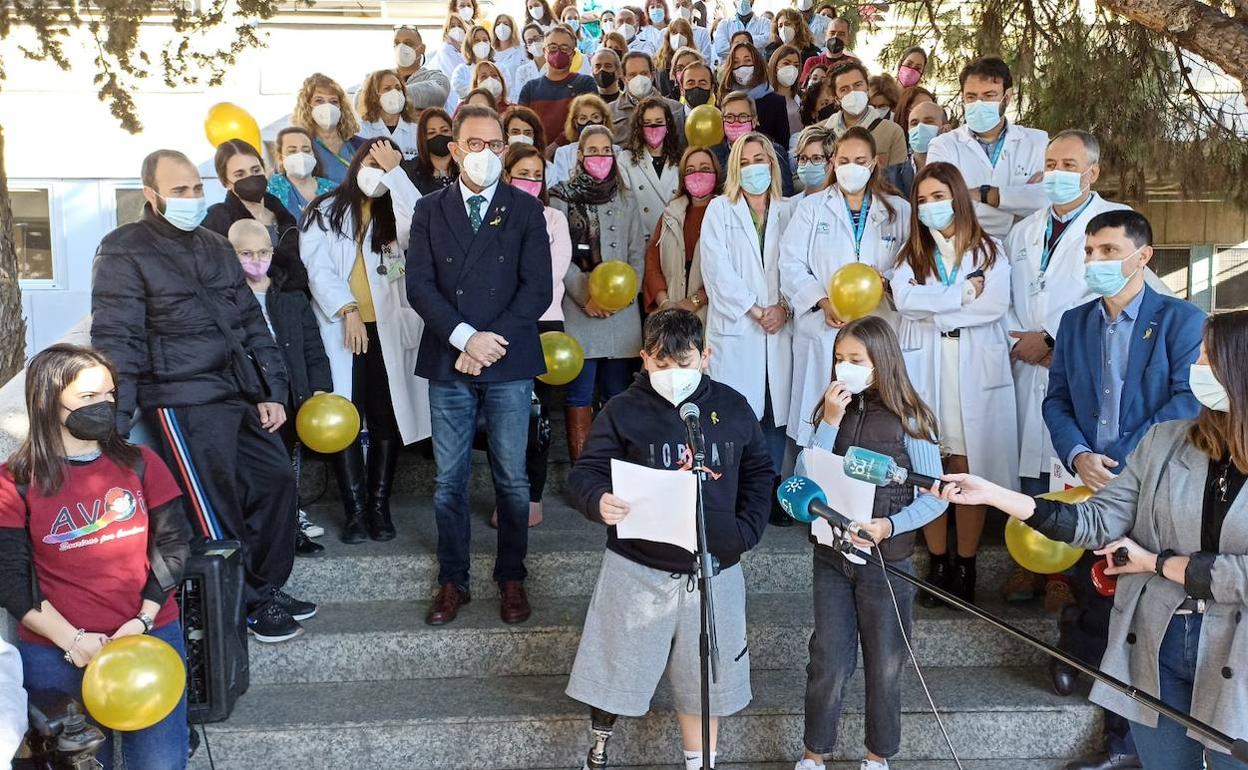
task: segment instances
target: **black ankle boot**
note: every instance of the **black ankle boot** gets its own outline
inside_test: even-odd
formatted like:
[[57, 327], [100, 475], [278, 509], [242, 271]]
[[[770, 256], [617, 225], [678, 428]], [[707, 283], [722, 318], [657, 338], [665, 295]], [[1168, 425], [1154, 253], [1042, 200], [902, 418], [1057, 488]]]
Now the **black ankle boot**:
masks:
[[957, 556], [954, 561], [952, 579], [949, 591], [970, 604], [975, 604], [976, 572], [976, 557], [965, 557]]
[[[951, 571], [950, 554], [931, 554], [929, 558], [929, 567], [926, 581], [939, 588], [949, 591], [951, 580]], [[929, 593], [920, 591], [919, 601], [922, 606], [929, 608], [934, 608], [946, 606], [944, 601]]]
[[365, 524], [366, 506], [366, 475], [363, 451], [357, 438], [349, 447], [333, 455], [333, 465], [345, 514], [344, 524], [340, 536], [341, 541], [348, 544], [358, 544], [364, 542], [368, 536]]
[[392, 519], [389, 503], [393, 480], [402, 443], [397, 439], [372, 441], [368, 455], [368, 477], [367, 522], [369, 536], [376, 541], [388, 541], [395, 538], [396, 532]]

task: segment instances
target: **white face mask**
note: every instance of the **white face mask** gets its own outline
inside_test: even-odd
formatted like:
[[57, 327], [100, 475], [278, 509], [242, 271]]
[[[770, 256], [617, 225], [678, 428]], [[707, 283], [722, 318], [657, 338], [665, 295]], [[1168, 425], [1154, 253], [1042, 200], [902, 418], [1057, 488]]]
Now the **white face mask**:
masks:
[[450, 38], [457, 44], [462, 43], [466, 35], [465, 30], [459, 27], [452, 27], [448, 33]]
[[418, 56], [417, 51], [409, 45], [400, 43], [395, 46], [395, 59], [398, 66], [405, 68], [413, 66], [417, 60]]
[[778, 81], [782, 86], [789, 87], [795, 83], [799, 75], [799, 71], [797, 67], [792, 65], [785, 65], [777, 70], [776, 76]]
[[615, 22], [612, 20], [603, 20], [600, 26], [603, 33], [609, 33], [615, 31]]
[[500, 41], [504, 41], [505, 42], [510, 40], [512, 33], [512, 29], [509, 25], [500, 25], [495, 28], [495, 33]]
[[529, 12], [532, 19], [539, 21], [543, 19], [545, 14], [545, 9], [541, 6], [536, 6], [529, 9]]
[[835, 364], [835, 374], [837, 381], [844, 385], [847, 390], [856, 395], [861, 393], [872, 383], [874, 368], [843, 361]]
[[362, 192], [371, 198], [378, 197], [386, 192], [387, 188], [382, 178], [385, 173], [382, 169], [365, 166], [359, 169], [356, 180]]
[[525, 144], [530, 146], [534, 144], [534, 138], [524, 134], [515, 134], [508, 137], [508, 144]]
[[1214, 375], [1209, 365], [1192, 364], [1189, 369], [1189, 385], [1194, 396], [1202, 405], [1212, 410], [1222, 412], [1230, 412], [1229, 396], [1226, 390]]
[[871, 167], [851, 163], [835, 166], [835, 172], [838, 184], [845, 192], [856, 193], [863, 189], [869, 181], [872, 171]]
[[801, 11], [806, 11], [810, 9], [814, 4], [814, 0], [797, 0], [797, 8]]
[[682, 6], [675, 9], [675, 13], [678, 18], [688, 20], [692, 18], [692, 8]]
[[648, 75], [637, 75], [628, 81], [627, 87], [630, 95], [637, 99], [643, 98], [650, 94], [653, 88], [653, 82]]
[[488, 77], [478, 82], [478, 87], [483, 88], [491, 93], [497, 99], [501, 96], [503, 88], [502, 83], [496, 78]]
[[855, 116], [861, 115], [867, 109], [869, 99], [868, 94], [862, 91], [852, 91], [841, 98], [841, 107], [848, 115]]
[[312, 174], [316, 164], [316, 159], [313, 154], [299, 152], [286, 155], [283, 159], [283, 167], [288, 176], [298, 178], [307, 178]]
[[472, 45], [471, 49], [475, 58], [479, 60], [488, 58], [492, 48], [488, 42], [477, 42]]
[[671, 48], [674, 50], [684, 47], [687, 42], [684, 35], [678, 33], [674, 33], [669, 36]]
[[787, 45], [795, 38], [795, 28], [788, 26], [778, 27], [778, 32], [782, 43]]
[[531, 57], [536, 58], [542, 57], [544, 52], [543, 49], [543, 44], [539, 41], [535, 41], [526, 45], [526, 49]]
[[406, 98], [404, 92], [391, 90], [381, 94], [379, 98], [380, 105], [387, 114], [394, 115], [400, 113], [404, 108], [406, 104]]
[[701, 380], [702, 374], [701, 369], [675, 368], [667, 368], [650, 372], [650, 382], [655, 391], [667, 400], [674, 406], [678, 406], [694, 392]]
[[753, 66], [747, 65], [738, 67], [733, 70], [733, 76], [735, 81], [740, 85], [744, 86], [753, 80], [755, 69]]
[[631, 41], [636, 34], [636, 30], [634, 26], [630, 24], [624, 23], [619, 26], [618, 31], [624, 38], [627, 41]]
[[338, 105], [327, 103], [323, 103], [317, 105], [312, 108], [311, 113], [313, 119], [321, 128], [326, 130], [331, 129], [337, 126], [341, 118], [341, 111]]
[[474, 17], [474, 12], [472, 6], [467, 6], [458, 8], [458, 14], [461, 19], [465, 21], [471, 21]]
[[461, 166], [472, 182], [482, 188], [488, 187], [497, 181], [501, 173], [502, 163], [498, 156], [485, 147], [481, 151], [467, 153]]

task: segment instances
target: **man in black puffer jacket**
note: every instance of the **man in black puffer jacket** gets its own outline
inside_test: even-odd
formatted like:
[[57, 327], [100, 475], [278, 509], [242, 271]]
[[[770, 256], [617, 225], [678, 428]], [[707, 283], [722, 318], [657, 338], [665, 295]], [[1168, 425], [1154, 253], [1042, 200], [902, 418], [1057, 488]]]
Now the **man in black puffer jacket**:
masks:
[[116, 400], [118, 431], [127, 436], [137, 406], [154, 425], [166, 463], [177, 472], [197, 534], [206, 538], [236, 540], [243, 544], [249, 629], [263, 642], [292, 638], [302, 631], [296, 619], [314, 615], [315, 605], [294, 600], [281, 591], [293, 565], [297, 494], [292, 467], [276, 432], [284, 422], [289, 383], [281, 356], [227, 239], [200, 226], [205, 210], [202, 182], [196, 169], [182, 153], [163, 149], [144, 158], [142, 177], [147, 204], [140, 221], [119, 227], [102, 240], [95, 258], [92, 293], [92, 345], [110, 357], [118, 371]]

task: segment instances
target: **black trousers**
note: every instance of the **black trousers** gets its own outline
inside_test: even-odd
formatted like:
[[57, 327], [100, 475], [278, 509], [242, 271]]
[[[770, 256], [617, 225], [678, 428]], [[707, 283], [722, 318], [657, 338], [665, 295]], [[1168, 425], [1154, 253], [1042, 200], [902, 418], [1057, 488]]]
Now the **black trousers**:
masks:
[[400, 440], [400, 434], [394, 414], [387, 372], [376, 322], [365, 322], [368, 341], [366, 353], [353, 356], [352, 385], [352, 399], [366, 424], [370, 440]]
[[[534, 504], [542, 501], [547, 478], [549, 450], [551, 441], [549, 416], [553, 409], [557, 388], [534, 378], [534, 393], [542, 407], [542, 411], [546, 418], [544, 425], [537, 425], [539, 431], [546, 431], [544, 436], [531, 435], [526, 453], [526, 471], [530, 486], [530, 499]], [[564, 321], [538, 321], [538, 329], [540, 333], [551, 331], [564, 332]]]
[[256, 406], [237, 399], [213, 404], [156, 409], [153, 415], [155, 432], [160, 438], [160, 453], [177, 478], [186, 498], [188, 515], [196, 535], [208, 539], [238, 540], [243, 546], [248, 612], [253, 612], [269, 600], [271, 589], [284, 586], [293, 568], [297, 507], [297, 490], [290, 458], [279, 436], [262, 428]]

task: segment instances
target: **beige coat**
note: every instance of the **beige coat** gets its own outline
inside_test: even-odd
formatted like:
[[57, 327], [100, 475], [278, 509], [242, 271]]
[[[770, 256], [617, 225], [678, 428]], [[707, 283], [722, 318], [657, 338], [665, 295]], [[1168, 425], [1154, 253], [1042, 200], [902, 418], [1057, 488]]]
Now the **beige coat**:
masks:
[[[670, 202], [662, 213], [658, 238], [658, 247], [661, 267], [670, 301], [676, 302], [694, 295], [704, 287], [701, 269], [701, 240], [695, 248], [693, 259], [689, 267], [686, 280], [684, 231], [682, 226], [689, 203], [687, 196], [681, 195]], [[707, 314], [707, 304], [702, 302], [695, 312], [705, 326]]]

